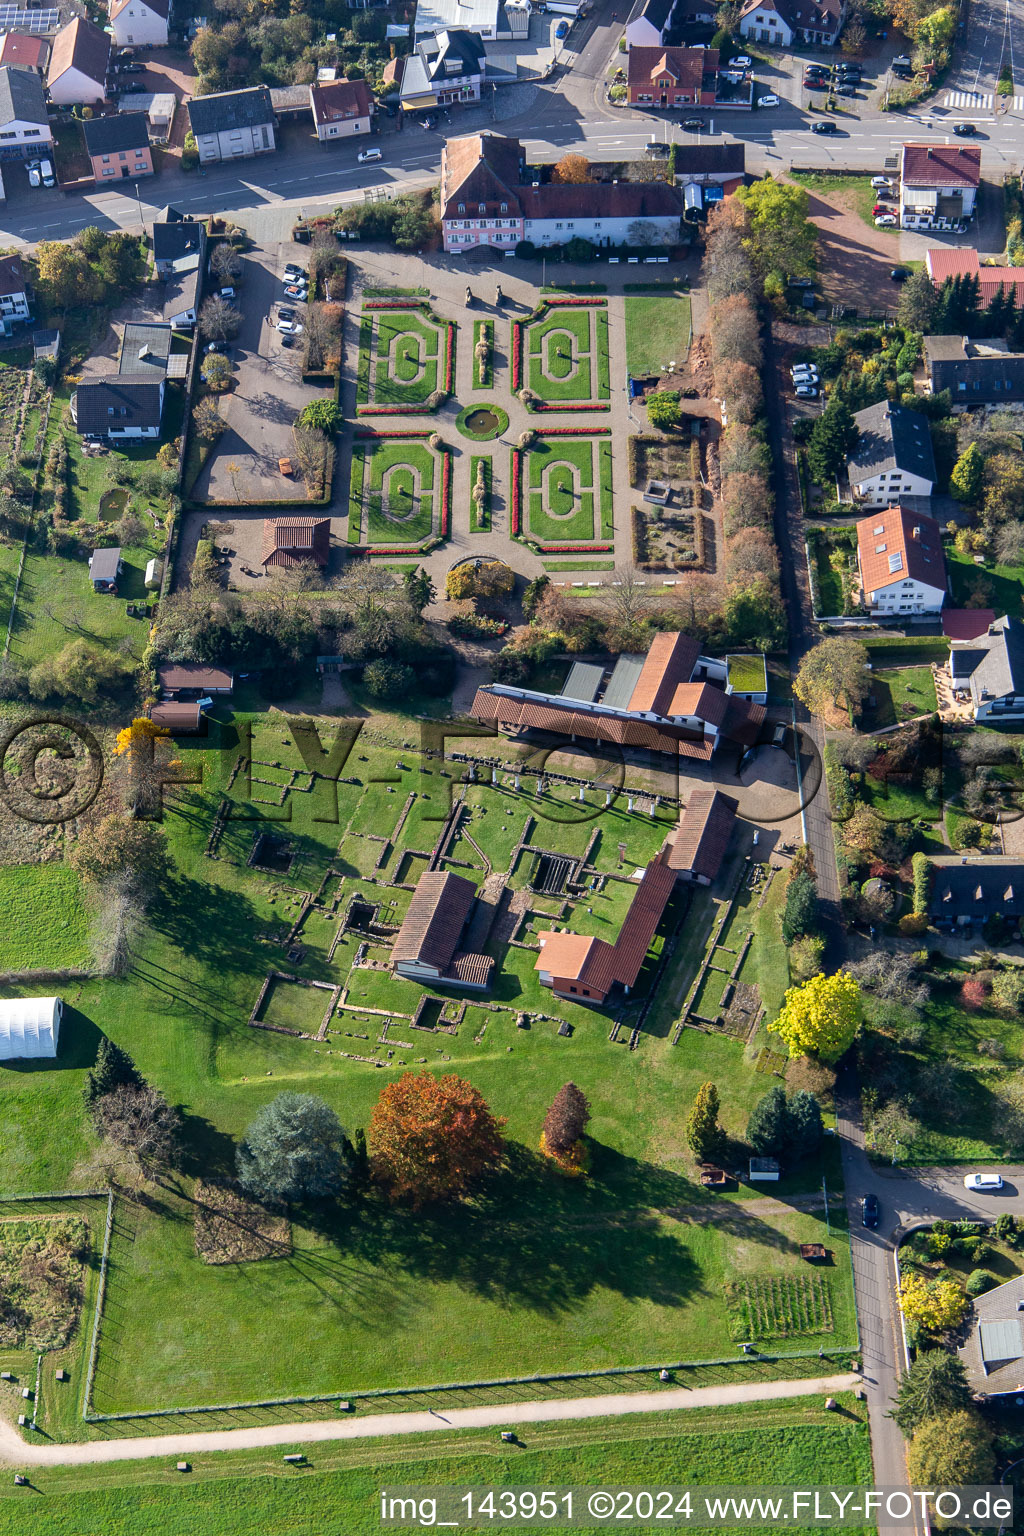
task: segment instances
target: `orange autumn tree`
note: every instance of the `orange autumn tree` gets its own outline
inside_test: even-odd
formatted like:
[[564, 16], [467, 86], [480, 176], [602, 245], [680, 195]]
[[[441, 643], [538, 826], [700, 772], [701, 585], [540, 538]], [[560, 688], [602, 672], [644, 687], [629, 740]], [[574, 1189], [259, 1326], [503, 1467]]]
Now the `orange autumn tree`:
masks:
[[437, 1078], [425, 1071], [418, 1074], [407, 1072], [383, 1090], [370, 1118], [367, 1140], [372, 1174], [387, 1190], [392, 1200], [409, 1199], [415, 1207], [434, 1201], [463, 1196], [480, 1173], [500, 1162], [504, 1152], [503, 1120], [495, 1118], [478, 1090], [454, 1073]]

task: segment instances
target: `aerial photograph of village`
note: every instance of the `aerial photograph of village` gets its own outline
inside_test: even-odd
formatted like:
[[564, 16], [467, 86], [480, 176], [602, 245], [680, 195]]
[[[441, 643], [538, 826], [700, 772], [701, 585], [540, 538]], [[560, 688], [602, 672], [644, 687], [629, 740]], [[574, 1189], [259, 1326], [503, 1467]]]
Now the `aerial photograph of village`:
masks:
[[1024, 61], [1023, 0], [325, 0], [10, 0], [0, 18], [0, 1536], [373, 1536], [386, 1530], [1024, 1532], [1024, 1305]]

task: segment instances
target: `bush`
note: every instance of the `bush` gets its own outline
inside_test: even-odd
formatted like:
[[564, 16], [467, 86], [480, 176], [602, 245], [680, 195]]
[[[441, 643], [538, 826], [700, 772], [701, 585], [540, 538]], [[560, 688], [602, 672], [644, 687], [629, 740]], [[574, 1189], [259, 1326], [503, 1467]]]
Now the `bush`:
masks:
[[973, 1298], [981, 1295], [999, 1285], [998, 1279], [991, 1272], [981, 1269], [973, 1269], [968, 1277], [965, 1286], [968, 1296]]
[[414, 685], [415, 677], [412, 668], [402, 663], [382, 659], [378, 659], [368, 664], [364, 670], [362, 682], [372, 697], [380, 699], [395, 699], [408, 694]]

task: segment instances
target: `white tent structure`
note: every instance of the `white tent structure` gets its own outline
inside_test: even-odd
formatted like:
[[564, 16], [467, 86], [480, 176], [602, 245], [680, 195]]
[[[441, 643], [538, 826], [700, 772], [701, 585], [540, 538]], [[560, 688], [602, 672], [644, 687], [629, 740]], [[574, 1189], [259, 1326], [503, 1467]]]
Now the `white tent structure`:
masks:
[[51, 997], [0, 999], [0, 1061], [29, 1058], [56, 1058], [63, 1003], [59, 997]]

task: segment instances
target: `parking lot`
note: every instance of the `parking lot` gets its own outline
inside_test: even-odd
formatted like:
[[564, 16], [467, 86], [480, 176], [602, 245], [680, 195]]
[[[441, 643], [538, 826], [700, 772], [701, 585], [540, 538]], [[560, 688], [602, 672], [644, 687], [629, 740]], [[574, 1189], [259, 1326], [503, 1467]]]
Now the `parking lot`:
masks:
[[[238, 337], [230, 346], [235, 381], [232, 389], [219, 397], [220, 412], [227, 424], [192, 492], [197, 500], [235, 502], [240, 508], [274, 499], [303, 497], [304, 487], [300, 477], [287, 478], [279, 469], [279, 459], [293, 457], [292, 427], [299, 410], [312, 399], [329, 397], [329, 391], [304, 382], [301, 375], [302, 345], [300, 337], [290, 349], [276, 327], [279, 303], [284, 301], [282, 275], [288, 261], [302, 261], [302, 249], [289, 242], [277, 242], [255, 248], [243, 258], [237, 301], [243, 317]], [[306, 306], [300, 303], [294, 306], [301, 321]]]

